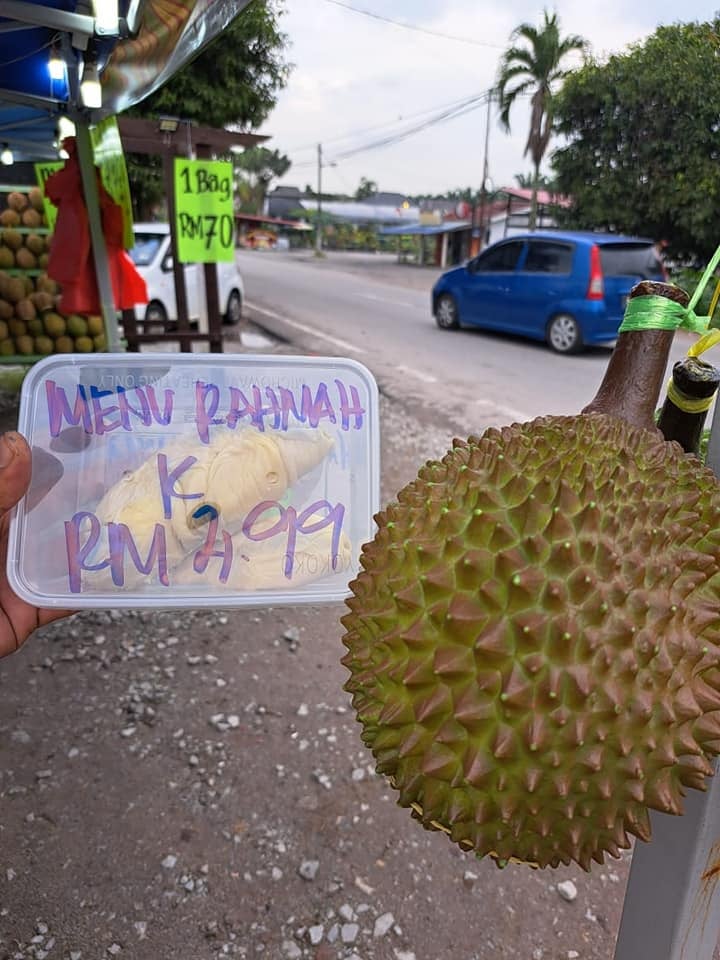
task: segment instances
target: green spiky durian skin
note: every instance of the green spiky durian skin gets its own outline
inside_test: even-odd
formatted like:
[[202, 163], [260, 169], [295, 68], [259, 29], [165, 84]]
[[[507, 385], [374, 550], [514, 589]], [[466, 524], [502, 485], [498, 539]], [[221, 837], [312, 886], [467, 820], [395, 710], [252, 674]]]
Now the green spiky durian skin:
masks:
[[710, 758], [720, 752], [720, 487], [712, 473], [674, 444], [606, 415], [542, 418], [457, 442], [440, 462], [428, 462], [377, 519], [377, 536], [362, 548], [360, 575], [350, 584], [343, 663], [352, 674], [347, 682], [365, 742], [400, 797], [428, 829], [442, 829], [464, 848], [505, 861], [515, 858], [545, 867], [578, 862], [584, 869], [630, 846], [629, 835], [650, 839], [648, 808], [679, 814], [687, 787], [704, 789]]

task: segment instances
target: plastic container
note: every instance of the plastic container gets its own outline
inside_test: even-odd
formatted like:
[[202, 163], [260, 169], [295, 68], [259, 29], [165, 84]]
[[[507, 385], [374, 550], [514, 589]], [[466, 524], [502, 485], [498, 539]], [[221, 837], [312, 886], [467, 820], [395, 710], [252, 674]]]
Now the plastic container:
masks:
[[53, 355], [33, 366], [22, 385], [19, 428], [33, 447], [33, 475], [30, 489], [11, 520], [7, 574], [14, 593], [36, 605], [69, 609], [113, 607], [231, 607], [339, 601], [357, 571], [360, 546], [373, 536], [379, 493], [378, 387], [368, 369], [348, 359], [286, 356], [153, 354]]

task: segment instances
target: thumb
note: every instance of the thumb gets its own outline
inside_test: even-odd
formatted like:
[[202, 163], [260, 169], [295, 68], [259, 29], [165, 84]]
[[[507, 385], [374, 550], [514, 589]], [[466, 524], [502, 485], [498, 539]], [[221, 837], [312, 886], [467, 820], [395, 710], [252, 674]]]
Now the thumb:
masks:
[[19, 433], [12, 431], [0, 435], [0, 518], [24, 496], [30, 482], [31, 472], [31, 450], [25, 438]]

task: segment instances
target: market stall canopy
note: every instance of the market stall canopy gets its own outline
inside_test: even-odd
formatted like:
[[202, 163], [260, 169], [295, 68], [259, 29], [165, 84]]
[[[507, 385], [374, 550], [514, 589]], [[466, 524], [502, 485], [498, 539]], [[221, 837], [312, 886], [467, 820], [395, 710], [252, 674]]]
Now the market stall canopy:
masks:
[[240, 13], [251, 0], [92, 0], [92, 5], [84, 0], [0, 0], [0, 157], [6, 162], [57, 158], [58, 123], [63, 115], [74, 121], [80, 116], [92, 123], [130, 107], [156, 90], [218, 34]]

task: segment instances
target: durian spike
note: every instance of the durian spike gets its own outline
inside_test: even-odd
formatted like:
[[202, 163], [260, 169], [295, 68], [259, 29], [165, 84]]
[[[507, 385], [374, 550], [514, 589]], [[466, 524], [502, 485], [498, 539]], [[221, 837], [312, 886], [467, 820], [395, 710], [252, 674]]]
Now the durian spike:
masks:
[[[670, 349], [674, 335], [674, 330], [644, 330], [620, 333], [603, 379], [595, 397], [583, 410], [582, 414], [603, 413], [620, 418], [634, 426], [646, 429], [654, 429], [654, 414], [657, 407]], [[629, 297], [656, 296], [664, 297], [686, 307], [689, 302], [688, 293], [673, 284], [643, 281], [634, 286]]]

